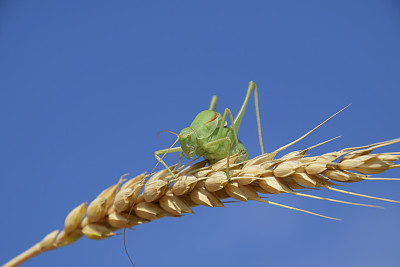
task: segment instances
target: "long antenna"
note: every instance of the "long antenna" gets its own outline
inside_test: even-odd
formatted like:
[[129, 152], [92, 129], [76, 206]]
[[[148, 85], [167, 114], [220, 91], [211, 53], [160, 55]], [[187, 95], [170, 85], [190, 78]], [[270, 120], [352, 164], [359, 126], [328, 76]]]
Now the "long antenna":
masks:
[[[134, 267], [135, 267], [135, 265], [132, 260], [128, 252], [126, 242], [126, 229], [127, 227], [124, 227], [123, 232], [123, 239], [125, 252], [129, 260]], [[174, 134], [178, 137], [174, 142], [163, 155], [161, 158], [162, 160], [164, 157], [169, 151], [179, 140], [180, 135], [175, 133], [171, 131], [165, 130], [161, 130], [167, 132]], [[145, 184], [151, 176], [154, 171], [160, 162], [159, 160], [150, 173], [147, 177], [141, 184]], [[134, 203], [132, 203], [132, 204], [129, 211], [128, 216], [131, 215], [134, 205]], [[126, 226], [128, 225], [128, 221], [126, 224]]]

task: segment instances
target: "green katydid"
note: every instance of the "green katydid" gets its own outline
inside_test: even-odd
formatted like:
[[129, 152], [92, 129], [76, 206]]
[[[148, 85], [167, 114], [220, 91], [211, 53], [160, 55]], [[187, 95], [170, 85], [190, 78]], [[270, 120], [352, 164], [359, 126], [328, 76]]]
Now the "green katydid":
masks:
[[[192, 123], [189, 127], [183, 129], [178, 136], [178, 140], [182, 146], [155, 151], [153, 156], [169, 171], [173, 178], [177, 178], [165, 162], [158, 156], [163, 154], [175, 152], [181, 152], [179, 162], [183, 156], [189, 159], [194, 159], [203, 156], [208, 163], [212, 164], [221, 159], [227, 158], [227, 163], [226, 174], [229, 181], [231, 181], [229, 173], [229, 155], [238, 153], [239, 157], [235, 162], [241, 162], [249, 159], [248, 153], [244, 146], [237, 137], [237, 133], [241, 125], [242, 119], [252, 92], [254, 91], [255, 104], [261, 153], [264, 154], [264, 150], [262, 141], [260, 120], [258, 104], [258, 97], [257, 86], [252, 80], [249, 84], [245, 98], [241, 108], [234, 120], [230, 110], [226, 108], [223, 115], [215, 111], [218, 98], [213, 96], [208, 110], [204, 110], [197, 115]], [[133, 266], [135, 266], [128, 253], [125, 242], [125, 227], [124, 229], [124, 245], [126, 253]], [[230, 127], [226, 127], [226, 121], [229, 114], [231, 122]], [[132, 209], [128, 212], [131, 214]]]
[[[227, 107], [222, 115], [215, 111], [217, 100], [216, 95], [212, 98], [209, 109], [201, 112], [197, 115], [189, 127], [183, 129], [178, 136], [178, 140], [181, 146], [157, 151], [153, 154], [157, 160], [167, 168], [174, 179], [175, 176], [168, 166], [158, 155], [174, 152], [181, 152], [180, 157], [180, 161], [183, 156], [189, 159], [194, 159], [203, 156], [208, 163], [212, 164], [222, 159], [227, 158], [227, 163], [226, 174], [229, 181], [231, 181], [229, 173], [229, 155], [238, 153], [239, 156], [236, 162], [241, 162], [249, 159], [247, 151], [243, 144], [239, 140], [237, 136], [246, 108], [252, 92], [254, 91], [255, 104], [259, 138], [261, 153], [264, 154], [264, 150], [262, 141], [260, 120], [258, 104], [258, 97], [257, 86], [252, 80], [249, 84], [244, 101], [235, 119], [233, 119], [232, 112]], [[228, 114], [232, 124], [226, 128]]]

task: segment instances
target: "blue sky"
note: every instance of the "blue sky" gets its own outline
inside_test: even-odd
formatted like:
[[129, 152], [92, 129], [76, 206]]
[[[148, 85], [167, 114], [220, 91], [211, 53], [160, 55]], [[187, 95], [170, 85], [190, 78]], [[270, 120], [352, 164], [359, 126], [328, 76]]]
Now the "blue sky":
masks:
[[[2, 214], [1, 219], [0, 264], [32, 245], [53, 229], [62, 228], [66, 213], [82, 202], [89, 201], [125, 173], [135, 175], [152, 169], [156, 162], [152, 153], [171, 144], [175, 137], [167, 133], [161, 133], [162, 146], [156, 138], [159, 130], [179, 131], [188, 126], [197, 113], [207, 108], [212, 95], [219, 95], [218, 111], [228, 107], [235, 114], [239, 110], [249, 81], [254, 80], [259, 88], [262, 127], [266, 151], [271, 151], [295, 139], [346, 105], [352, 103], [348, 109], [291, 149], [301, 149], [339, 135], [340, 139], [311, 151], [311, 155], [400, 137], [399, 113], [400, 79], [400, 4], [395, 1], [69, 1], [4, 1], [0, 2], [0, 162]], [[225, 209], [199, 207], [195, 214], [179, 218], [166, 218], [138, 227], [127, 234], [128, 249], [137, 266], [399, 266], [400, 205], [369, 200], [363, 202], [386, 206], [385, 210], [356, 207], [292, 196], [271, 196], [270, 200], [341, 218], [340, 223], [260, 203], [232, 203]], [[130, 266], [124, 252], [122, 235], [101, 241], [94, 241], [83, 238], [72, 245], [46, 253], [28, 262], [23, 266]], [[348, 185], [348, 190], [400, 200], [400, 182], [371, 182]], [[254, 107], [251, 100], [239, 133], [251, 156], [259, 154]], [[318, 195], [358, 202], [364, 199], [319, 190]], [[392, 170], [380, 176], [400, 178], [400, 170]], [[379, 151], [400, 151], [398, 144]], [[178, 155], [168, 155], [168, 163], [174, 163]]]

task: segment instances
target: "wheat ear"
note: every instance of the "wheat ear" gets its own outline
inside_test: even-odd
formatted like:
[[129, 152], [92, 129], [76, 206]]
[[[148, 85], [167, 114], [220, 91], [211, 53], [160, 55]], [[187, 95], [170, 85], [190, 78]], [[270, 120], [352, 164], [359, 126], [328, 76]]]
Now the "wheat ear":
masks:
[[104, 190], [88, 205], [84, 203], [73, 209], [66, 217], [63, 231], [56, 230], [48, 234], [39, 242], [24, 252], [8, 262], [3, 266], [16, 266], [33, 257], [43, 252], [71, 244], [84, 235], [91, 239], [103, 239], [115, 235], [115, 231], [124, 228], [128, 228], [165, 217], [178, 217], [185, 213], [193, 213], [192, 208], [199, 205], [210, 207], [224, 207], [224, 199], [231, 198], [241, 201], [254, 200], [330, 219], [335, 218], [296, 208], [263, 199], [259, 194], [272, 194], [289, 193], [294, 195], [354, 205], [372, 207], [376, 206], [319, 197], [298, 192], [297, 189], [303, 189], [324, 188], [343, 193], [380, 200], [400, 203], [399, 201], [353, 193], [335, 188], [336, 182], [348, 183], [366, 180], [400, 180], [395, 178], [372, 178], [368, 175], [381, 173], [400, 166], [394, 163], [400, 158], [400, 152], [389, 153], [371, 154], [374, 149], [400, 142], [400, 138], [361, 147], [347, 148], [339, 151], [311, 157], [305, 155], [314, 146], [304, 150], [291, 152], [275, 160], [276, 155], [282, 148], [270, 153], [261, 155], [245, 162], [235, 163], [238, 155], [230, 156], [230, 175], [233, 183], [228, 182], [226, 175], [226, 159], [209, 166], [203, 161], [177, 169], [173, 169], [177, 179], [171, 180], [171, 175], [165, 170], [160, 171], [149, 177], [143, 173], [125, 182], [123, 175], [116, 184]]

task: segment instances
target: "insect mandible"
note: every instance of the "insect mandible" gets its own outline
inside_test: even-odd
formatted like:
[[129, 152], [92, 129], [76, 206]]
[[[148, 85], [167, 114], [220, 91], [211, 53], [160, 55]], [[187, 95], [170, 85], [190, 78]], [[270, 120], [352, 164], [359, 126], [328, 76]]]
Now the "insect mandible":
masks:
[[[231, 181], [229, 173], [229, 157], [233, 154], [239, 154], [236, 163], [246, 161], [249, 157], [246, 149], [237, 136], [246, 108], [252, 92], [254, 91], [255, 106], [256, 112], [258, 131], [261, 153], [264, 154], [261, 130], [258, 102], [258, 94], [256, 84], [252, 81], [250, 81], [244, 101], [236, 117], [233, 120], [232, 111], [226, 107], [222, 115], [215, 111], [217, 100], [216, 95], [212, 98], [209, 109], [201, 112], [197, 115], [189, 127], [182, 129], [177, 138], [181, 146], [155, 151], [154, 154], [155, 158], [169, 171], [173, 178], [172, 179], [176, 178], [172, 171], [159, 155], [175, 152], [180, 152], [180, 161], [183, 156], [190, 160], [203, 157], [210, 165], [222, 159], [227, 158], [226, 173], [228, 181]], [[227, 128], [227, 118], [229, 114], [231, 124]]]

